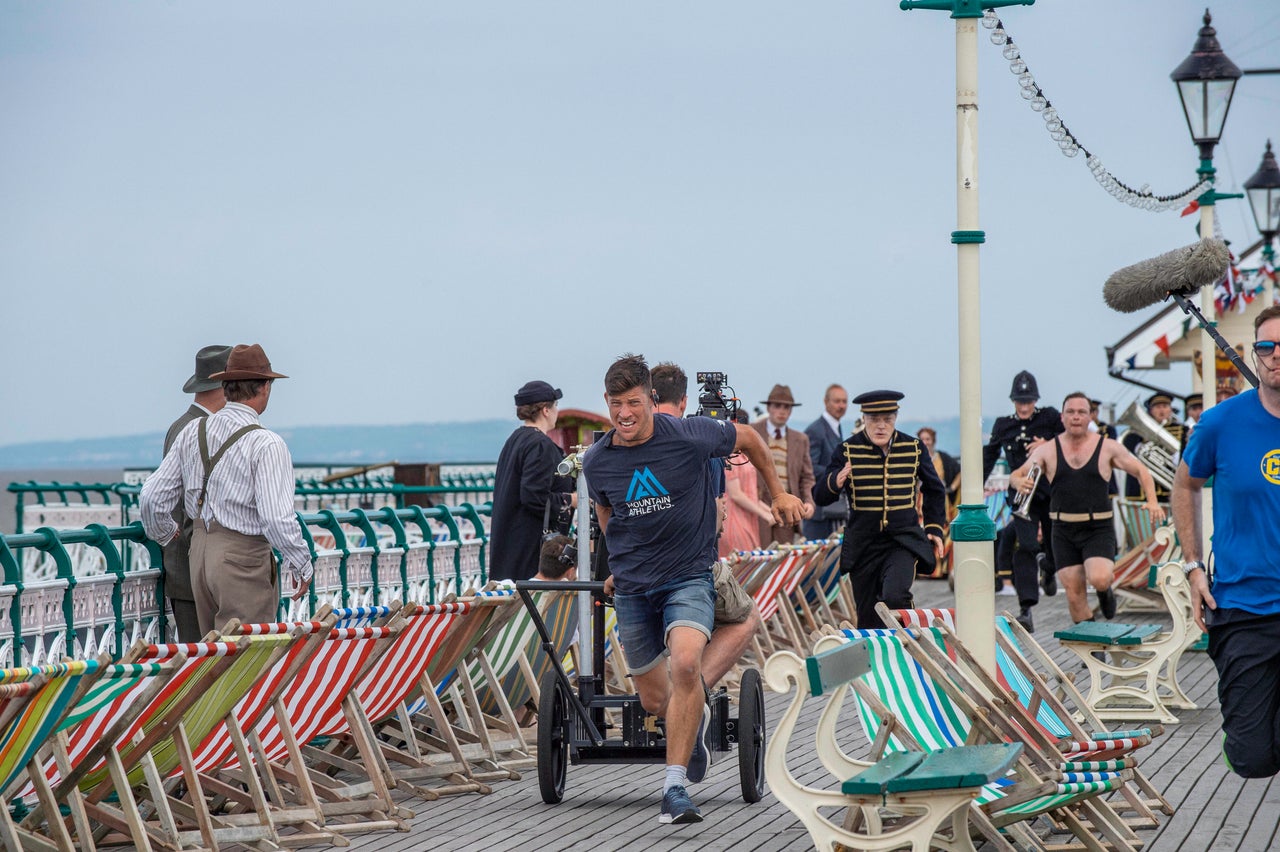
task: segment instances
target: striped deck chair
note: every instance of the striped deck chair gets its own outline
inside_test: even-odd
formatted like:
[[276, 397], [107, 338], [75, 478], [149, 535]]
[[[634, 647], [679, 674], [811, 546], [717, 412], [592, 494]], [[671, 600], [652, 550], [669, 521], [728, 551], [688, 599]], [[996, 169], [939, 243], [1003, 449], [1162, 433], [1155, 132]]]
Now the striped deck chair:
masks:
[[[526, 648], [526, 654], [517, 658], [520, 674], [513, 672], [503, 679], [503, 690], [512, 706], [530, 705], [536, 707], [540, 698], [538, 685], [545, 673], [551, 670], [552, 662], [543, 650], [540, 642], [535, 642]], [[578, 595], [571, 593], [550, 593], [548, 598], [539, 599], [540, 611], [553, 641], [555, 657], [562, 660], [575, 639], [578, 627]], [[606, 660], [609, 652], [609, 638], [606, 624]]]
[[[1024, 723], [1036, 725], [1044, 735], [1054, 741], [1064, 760], [1077, 763], [1124, 760], [1163, 731], [1159, 726], [1139, 730], [1115, 731], [1104, 728], [1072, 684], [1054, 665], [1055, 674], [1048, 679], [1030, 663], [1019, 645], [1034, 646], [1041, 656], [1048, 657], [1024, 630], [1006, 615], [996, 616], [997, 638], [996, 656], [997, 668], [996, 677], [1001, 688], [1014, 697], [1027, 712]], [[1159, 822], [1152, 808], [1173, 814], [1172, 807], [1144, 775], [1133, 766], [1133, 787], [1122, 784], [1118, 791], [1128, 804], [1123, 809], [1137, 814], [1127, 822], [1133, 828], [1153, 828]], [[912, 627], [942, 626], [949, 632], [948, 641], [954, 641], [954, 610], [946, 609], [888, 610], [889, 623]], [[1074, 710], [1065, 703], [1059, 693], [1067, 691], [1075, 695]], [[1079, 712], [1087, 720], [1088, 730], [1076, 722], [1072, 712]], [[948, 646], [953, 661], [960, 644], [956, 643]]]
[[500, 587], [481, 591], [471, 598], [468, 613], [448, 635], [438, 651], [428, 662], [422, 683], [434, 685], [435, 699], [418, 690], [397, 715], [380, 726], [378, 733], [396, 737], [405, 744], [412, 736], [421, 752], [439, 755], [440, 760], [454, 760], [453, 748], [438, 735], [443, 725], [447, 726], [468, 764], [471, 777], [481, 782], [519, 778], [518, 772], [500, 765], [499, 757], [484, 720], [477, 692], [465, 662], [472, 652], [482, 647], [522, 609], [513, 587]]
[[[1116, 849], [1137, 849], [1141, 842], [1099, 797], [1109, 793], [1130, 776], [1127, 768], [1100, 768], [1063, 762], [1054, 754], [1046, 756], [1046, 743], [1026, 738], [999, 713], [984, 712], [969, 693], [938, 669], [935, 660], [917, 650], [940, 640], [936, 630], [912, 631], [926, 638], [916, 643], [908, 631], [852, 631], [840, 637], [825, 637], [815, 647], [815, 653], [834, 642], [864, 639], [872, 659], [871, 672], [853, 684], [858, 715], [877, 760], [884, 751], [931, 750], [984, 742], [1020, 741], [1026, 746], [1014, 776], [986, 787], [975, 803], [978, 814], [973, 821], [990, 837], [992, 829], [1004, 829], [1028, 848], [1044, 849], [1038, 837], [1024, 823], [1044, 814], [1065, 825], [1088, 849], [1101, 848], [1086, 823], [1097, 827]], [[834, 738], [839, 708], [825, 712], [818, 726], [827, 726]]]
[[[37, 793], [40, 783], [48, 786], [55, 800], [64, 802], [71, 812], [74, 833], [83, 840], [91, 836], [89, 820], [74, 778], [70, 755], [70, 734], [77, 731], [77, 742], [83, 744], [114, 738], [159, 691], [185, 658], [180, 655], [174, 659], [159, 663], [124, 663], [103, 665], [88, 689], [81, 689], [51, 738], [53, 756], [44, 760], [39, 778], [29, 774], [26, 784], [18, 789], [18, 798], [25, 798]], [[40, 802], [22, 821], [23, 828], [34, 828], [47, 818], [44, 805]]]
[[73, 704], [75, 695], [84, 680], [93, 678], [101, 666], [100, 660], [69, 662], [38, 667], [0, 670], [0, 699], [4, 702], [0, 714], [0, 836], [6, 849], [71, 849], [72, 845], [64, 824], [57, 817], [48, 822], [49, 838], [42, 837], [29, 828], [20, 828], [13, 823], [8, 807], [8, 791], [26, 776], [32, 779], [39, 802], [46, 813], [57, 814], [58, 803], [44, 777], [37, 755], [42, 746], [50, 739]]
[[[433, 718], [446, 718], [434, 688], [426, 674], [428, 667], [450, 635], [470, 614], [473, 603], [466, 601], [425, 606], [410, 605], [400, 610], [399, 617], [403, 625], [388, 650], [361, 674], [354, 688], [351, 715], [358, 711], [361, 727], [370, 732], [390, 719], [404, 726], [405, 718], [398, 715], [406, 700], [416, 691], [427, 698]], [[446, 765], [431, 762], [412, 737], [393, 744], [389, 738], [373, 738], [380, 749], [389, 783], [424, 800], [438, 799], [441, 795], [465, 792], [490, 792], [489, 788], [474, 779], [448, 724], [436, 728], [453, 761]], [[359, 750], [350, 722], [350, 715], [334, 710], [320, 725], [320, 735], [335, 738], [335, 743], [315, 758], [316, 765], [345, 768], [348, 761], [359, 759]], [[423, 786], [428, 779], [434, 786]]]
[[794, 650], [803, 649], [806, 644], [803, 632], [793, 610], [789, 605], [789, 597], [796, 589], [810, 554], [803, 549], [783, 546], [783, 558], [776, 563], [771, 571], [754, 590], [748, 591], [759, 610], [764, 627], [753, 641], [758, 659], [762, 661], [775, 651], [780, 643]]
[[1153, 536], [1117, 559], [1112, 587], [1119, 597], [1120, 608], [1127, 611], [1161, 612], [1165, 610], [1166, 603], [1161, 594], [1155, 577], [1158, 566], [1168, 561], [1181, 561], [1181, 548], [1173, 526], [1166, 525], [1157, 529]]
[[[372, 667], [391, 646], [402, 625], [394, 616], [385, 626], [333, 627], [318, 648], [303, 661], [272, 703], [272, 713], [264, 714], [249, 733], [257, 766], [271, 775], [270, 788], [315, 811], [327, 831], [342, 835], [390, 829], [407, 831], [412, 812], [397, 806], [392, 800], [385, 763], [373, 741], [373, 734], [355, 706], [354, 689], [361, 675]], [[362, 767], [351, 761], [342, 768], [355, 769], [359, 780], [349, 782], [310, 768], [305, 757], [325, 755], [308, 743], [335, 727], [335, 714], [346, 716]]]
[[[118, 706], [132, 719], [125, 725], [96, 713], [69, 732], [67, 740], [68, 771], [61, 773], [59, 790], [75, 784], [84, 794], [85, 809], [93, 820], [131, 837], [140, 848], [149, 848], [151, 841], [172, 848], [216, 848], [219, 836], [262, 840], [271, 836], [271, 827], [258, 825], [249, 830], [208, 821], [207, 810], [171, 800], [165, 779], [181, 776], [193, 800], [203, 795], [193, 764], [194, 747], [207, 738], [282, 653], [291, 637], [279, 636], [252, 643], [246, 637], [234, 642], [223, 641], [144, 646], [138, 657], [140, 662], [172, 662], [177, 668], [138, 712], [136, 703], [124, 710], [125, 693], [103, 710]], [[97, 723], [119, 735], [94, 737]], [[118, 808], [107, 800], [113, 793], [119, 800]], [[149, 810], [138, 807], [145, 802]]]

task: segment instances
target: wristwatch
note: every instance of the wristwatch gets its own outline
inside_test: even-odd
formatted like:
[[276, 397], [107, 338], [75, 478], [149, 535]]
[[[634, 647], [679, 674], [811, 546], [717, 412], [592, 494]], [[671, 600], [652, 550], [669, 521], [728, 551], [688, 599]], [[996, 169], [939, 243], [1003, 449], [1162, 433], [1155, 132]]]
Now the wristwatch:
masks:
[[1184, 573], [1189, 576], [1195, 569], [1206, 570], [1205, 562], [1198, 560], [1193, 561], [1183, 561], [1182, 566]]

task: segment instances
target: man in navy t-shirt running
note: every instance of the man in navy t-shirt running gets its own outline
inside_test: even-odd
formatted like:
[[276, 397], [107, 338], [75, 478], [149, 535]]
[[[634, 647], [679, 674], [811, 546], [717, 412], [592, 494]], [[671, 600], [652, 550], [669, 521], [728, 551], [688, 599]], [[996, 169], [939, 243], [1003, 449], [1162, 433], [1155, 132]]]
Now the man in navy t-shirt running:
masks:
[[[1219, 673], [1218, 691], [1223, 721], [1223, 754], [1231, 771], [1246, 778], [1269, 777], [1280, 773], [1280, 521], [1280, 359], [1280, 306], [1264, 309], [1255, 320], [1254, 360], [1260, 387], [1226, 400], [1206, 411], [1191, 434], [1176, 474], [1172, 496], [1172, 509], [1190, 586], [1195, 623], [1209, 634], [1209, 652]], [[1201, 489], [1212, 476], [1214, 584], [1210, 587], [1206, 574], [1201, 523]]]
[[585, 453], [583, 470], [608, 547], [621, 641], [644, 709], [666, 719], [667, 762], [660, 822], [677, 824], [701, 821], [701, 813], [687, 795], [685, 784], [703, 779], [710, 756], [705, 741], [709, 713], [702, 682], [702, 654], [713, 629], [714, 605], [712, 566], [716, 559], [716, 506], [709, 480], [711, 459], [742, 452], [766, 480], [774, 497], [772, 509], [778, 523], [798, 523], [803, 503], [780, 486], [765, 442], [751, 428], [708, 418], [655, 417], [650, 371], [642, 356], [626, 355], [614, 363], [605, 374], [605, 397], [613, 428]]

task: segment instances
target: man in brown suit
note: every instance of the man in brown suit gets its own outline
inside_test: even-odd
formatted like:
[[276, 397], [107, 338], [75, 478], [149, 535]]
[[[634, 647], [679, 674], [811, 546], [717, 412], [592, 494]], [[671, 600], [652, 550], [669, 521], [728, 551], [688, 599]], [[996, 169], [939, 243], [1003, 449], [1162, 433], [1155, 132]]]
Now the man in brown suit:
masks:
[[[183, 505], [180, 501], [173, 511], [173, 517], [181, 531], [164, 549], [164, 575], [165, 593], [169, 600], [174, 614], [176, 637], [178, 642], [198, 642], [202, 637], [199, 627], [193, 590], [191, 586], [189, 556], [192, 535], [193, 523], [186, 515]], [[163, 446], [163, 456], [168, 454], [175, 440], [187, 424], [193, 420], [206, 417], [222, 409], [226, 402], [221, 383], [208, 377], [225, 369], [232, 346], [212, 345], [204, 347], [196, 353], [194, 373], [183, 386], [183, 393], [194, 394], [193, 404], [169, 427]]]
[[[762, 401], [767, 407], [767, 419], [751, 425], [763, 437], [770, 450], [780, 482], [789, 493], [800, 498], [803, 502], [802, 517], [811, 518], [815, 509], [812, 494], [815, 481], [809, 450], [809, 438], [803, 431], [791, 429], [786, 425], [796, 404], [789, 386], [779, 384], [774, 386], [766, 400]], [[766, 545], [771, 542], [782, 544], [794, 543], [800, 525], [770, 525], [762, 520], [760, 524], [761, 542]], [[758, 481], [759, 498], [767, 504], [771, 502], [772, 497], [762, 477]]]

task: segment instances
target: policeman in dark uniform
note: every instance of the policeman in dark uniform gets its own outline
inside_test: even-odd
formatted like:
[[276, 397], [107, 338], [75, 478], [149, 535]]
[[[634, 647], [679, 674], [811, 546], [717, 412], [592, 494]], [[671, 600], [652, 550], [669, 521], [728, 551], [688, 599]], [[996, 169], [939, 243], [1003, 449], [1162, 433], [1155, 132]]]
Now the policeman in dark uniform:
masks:
[[[1057, 583], [1050, 545], [1052, 524], [1049, 514], [1049, 484], [1043, 476], [1030, 502], [1029, 519], [1013, 518], [1010, 522], [1012, 533], [1002, 531], [1005, 536], [1011, 536], [1013, 581], [1021, 609], [1017, 619], [1028, 631], [1034, 631], [1031, 610], [1039, 601], [1040, 591], [1037, 585], [1037, 575], [1046, 595], [1056, 595]], [[1039, 395], [1036, 379], [1030, 372], [1022, 371], [1014, 377], [1010, 397], [1015, 406], [1015, 414], [999, 417], [993, 426], [989, 440], [984, 449], [984, 481], [989, 475], [1002, 451], [1011, 471], [1017, 470], [1024, 464], [1030, 451], [1046, 440], [1050, 440], [1065, 430], [1060, 413], [1053, 407], [1036, 408]], [[1011, 504], [1016, 492], [1011, 488], [1007, 494]]]
[[[1161, 392], [1155, 392], [1144, 403], [1148, 414], [1170, 434], [1178, 444], [1180, 450], [1186, 446], [1186, 429], [1173, 415], [1171, 395]], [[1136, 449], [1145, 440], [1131, 428], [1120, 441], [1124, 447], [1136, 455]], [[1143, 498], [1141, 487], [1136, 477], [1126, 477], [1125, 498], [1139, 500]], [[1167, 504], [1170, 499], [1170, 491], [1157, 480], [1156, 493], [1158, 502]]]
[[[901, 392], [882, 390], [861, 394], [851, 401], [861, 406], [864, 428], [839, 444], [825, 472], [818, 476], [812, 496], [819, 507], [835, 502], [841, 494], [847, 495], [851, 513], [845, 528], [841, 556], [841, 570], [849, 576], [855, 600], [859, 628], [881, 628], [885, 626], [874, 609], [880, 600], [893, 609], [913, 607], [911, 586], [918, 570], [931, 571], [942, 551], [945, 516], [945, 490], [925, 445], [916, 437], [895, 430]], [[923, 528], [916, 507], [917, 482], [923, 497]]]

